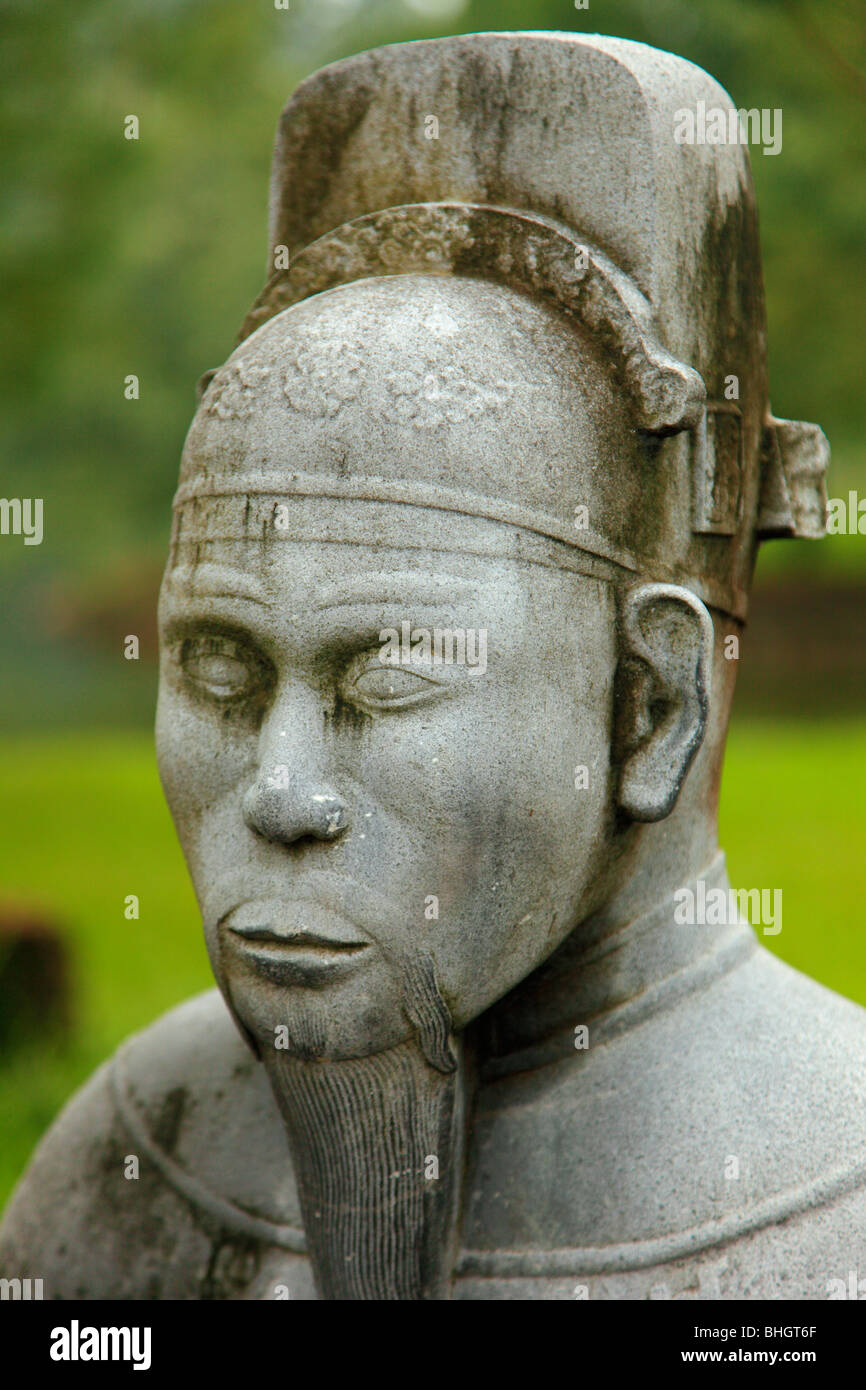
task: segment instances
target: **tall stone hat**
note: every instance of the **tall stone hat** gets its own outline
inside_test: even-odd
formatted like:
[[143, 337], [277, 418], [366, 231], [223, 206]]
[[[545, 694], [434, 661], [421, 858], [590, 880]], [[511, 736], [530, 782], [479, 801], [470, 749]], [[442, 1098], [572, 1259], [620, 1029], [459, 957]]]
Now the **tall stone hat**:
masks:
[[[588, 518], [580, 515], [587, 479], [578, 461], [546, 468], [503, 454], [500, 475], [448, 477], [431, 465], [426, 477], [368, 465], [269, 472], [225, 447], [205, 467], [185, 456], [178, 496], [176, 540], [190, 508], [201, 528], [207, 503], [222, 498], [221, 534], [233, 505], [236, 528], [260, 538], [279, 499], [315, 496], [400, 504], [502, 521], [557, 551], [596, 561], [621, 578], [642, 576], [686, 584], [720, 612], [743, 619], [758, 540], [769, 536], [820, 537], [825, 530], [827, 443], [818, 426], [774, 419], [768, 399], [765, 317], [754, 192], [744, 146], [677, 143], [677, 113], [698, 103], [732, 110], [729, 96], [703, 71], [678, 57], [624, 40], [553, 33], [488, 33], [391, 45], [332, 64], [303, 82], [285, 108], [278, 127], [271, 180], [269, 279], [243, 325], [239, 348], [205, 388], [199, 413], [217, 424], [257, 407], [304, 415], [304, 393], [269, 380], [257, 357], [278, 333], [291, 342], [300, 306], [326, 291], [372, 278], [425, 275], [493, 283], [553, 307], [575, 330], [575, 354], [589, 341], [602, 353], [632, 445], [598, 467]], [[294, 360], [288, 369], [303, 381], [304, 364]]]

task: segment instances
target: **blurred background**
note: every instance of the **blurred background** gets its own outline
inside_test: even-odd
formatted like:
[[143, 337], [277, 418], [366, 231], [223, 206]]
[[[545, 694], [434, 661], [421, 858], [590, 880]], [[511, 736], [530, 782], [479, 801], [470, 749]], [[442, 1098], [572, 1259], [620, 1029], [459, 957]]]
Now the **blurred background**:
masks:
[[[866, 15], [861, 0], [592, 0], [584, 10], [565, 0], [295, 0], [285, 10], [263, 0], [79, 0], [75, 4], [0, 2], [0, 131], [7, 169], [0, 195], [4, 297], [2, 451], [4, 496], [44, 498], [45, 538], [39, 547], [0, 535], [2, 830], [0, 849], [0, 1204], [40, 1135], [75, 1086], [131, 1031], [211, 981], [194, 900], [159, 787], [151, 742], [155, 694], [155, 604], [181, 447], [201, 372], [222, 362], [265, 277], [267, 193], [272, 137], [280, 109], [299, 80], [324, 63], [382, 43], [476, 30], [551, 29], [614, 34], [672, 50], [711, 71], [740, 106], [783, 109], [783, 150], [776, 158], [752, 151], [762, 229], [774, 413], [821, 423], [833, 444], [830, 496], [866, 498], [864, 352], [866, 296]], [[723, 787], [722, 836], [735, 886], [783, 888], [784, 930], [765, 941], [779, 956], [865, 1004], [866, 533], [817, 542], [773, 542], [760, 559]], [[140, 659], [124, 659], [124, 638], [139, 637]], [[139, 140], [123, 138], [129, 115], [139, 119]], [[124, 397], [130, 374], [139, 377], [139, 399]]]

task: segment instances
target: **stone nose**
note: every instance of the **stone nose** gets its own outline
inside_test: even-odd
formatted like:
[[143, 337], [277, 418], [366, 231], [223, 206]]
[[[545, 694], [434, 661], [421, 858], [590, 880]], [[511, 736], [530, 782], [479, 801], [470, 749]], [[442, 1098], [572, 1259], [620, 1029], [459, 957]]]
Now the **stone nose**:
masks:
[[336, 840], [349, 826], [348, 807], [341, 797], [329, 787], [318, 784], [305, 774], [291, 774], [280, 768], [276, 774], [262, 775], [243, 797], [243, 816], [246, 824], [255, 833], [268, 840], [290, 844], [306, 836], [326, 841]]

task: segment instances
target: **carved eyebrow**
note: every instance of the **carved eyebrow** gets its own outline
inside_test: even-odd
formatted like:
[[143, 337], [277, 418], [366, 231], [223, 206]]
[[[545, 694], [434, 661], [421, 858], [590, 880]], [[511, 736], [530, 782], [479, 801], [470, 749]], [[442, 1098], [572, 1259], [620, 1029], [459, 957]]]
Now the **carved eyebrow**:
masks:
[[272, 606], [261, 588], [248, 574], [224, 566], [202, 565], [194, 569], [188, 566], [176, 569], [169, 575], [167, 587], [171, 597], [241, 599], [267, 607]]
[[397, 606], [425, 605], [440, 608], [456, 600], [478, 599], [482, 589], [460, 577], [439, 574], [434, 578], [419, 576], [414, 570], [367, 575], [344, 584], [323, 586], [311, 607], [317, 610], [369, 604], [392, 607]]

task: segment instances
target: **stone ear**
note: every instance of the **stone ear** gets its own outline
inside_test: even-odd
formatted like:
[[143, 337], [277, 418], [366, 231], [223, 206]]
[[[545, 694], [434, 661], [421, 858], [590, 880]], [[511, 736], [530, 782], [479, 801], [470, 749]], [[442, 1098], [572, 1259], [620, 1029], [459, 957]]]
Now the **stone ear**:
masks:
[[202, 374], [197, 383], [196, 388], [196, 396], [197, 404], [200, 404], [219, 368], [214, 368], [208, 370]]
[[672, 811], [690, 766], [704, 738], [709, 707], [714, 641], [713, 622], [706, 608], [695, 595], [681, 586], [653, 583], [630, 590], [621, 609], [621, 652], [618, 698], [618, 753], [621, 765], [618, 795], [619, 808], [634, 821], [651, 822], [663, 819]]

